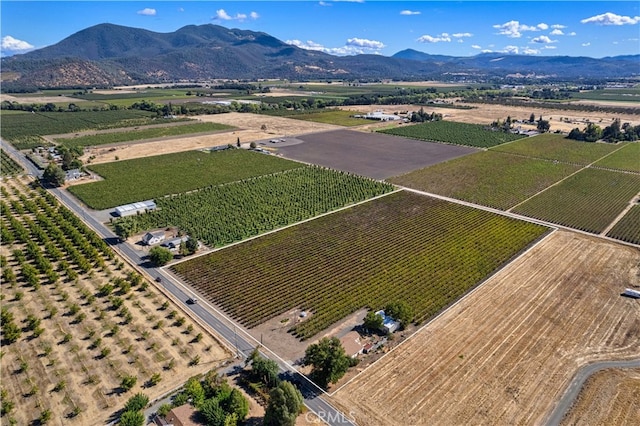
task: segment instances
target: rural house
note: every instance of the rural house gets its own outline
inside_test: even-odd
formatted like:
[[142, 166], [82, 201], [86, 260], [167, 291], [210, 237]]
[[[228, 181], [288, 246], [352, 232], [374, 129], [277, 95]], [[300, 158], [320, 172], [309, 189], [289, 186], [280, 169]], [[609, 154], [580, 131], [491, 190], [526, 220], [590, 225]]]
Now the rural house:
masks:
[[345, 351], [346, 355], [354, 358], [361, 354], [363, 350], [363, 346], [360, 339], [360, 335], [355, 331], [350, 331], [344, 336], [339, 339]]
[[147, 245], [153, 245], [161, 242], [164, 241], [165, 237], [164, 231], [156, 231], [154, 232], [149, 232], [144, 235], [142, 239], [142, 242]]
[[392, 333], [398, 329], [400, 325], [400, 323], [389, 316], [385, 315], [384, 309], [376, 312], [376, 314], [380, 315], [383, 319], [383, 324], [381, 330], [382, 331], [388, 334]]

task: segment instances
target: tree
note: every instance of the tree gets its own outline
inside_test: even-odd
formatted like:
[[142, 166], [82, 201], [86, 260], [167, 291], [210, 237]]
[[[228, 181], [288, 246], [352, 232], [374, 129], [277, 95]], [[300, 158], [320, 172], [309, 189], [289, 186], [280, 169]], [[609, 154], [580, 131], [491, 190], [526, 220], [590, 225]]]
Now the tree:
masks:
[[225, 399], [220, 401], [224, 410], [228, 413], [235, 414], [238, 421], [243, 421], [246, 417], [248, 413], [249, 409], [249, 405], [248, 401], [241, 392], [237, 388], [233, 388], [229, 396]]
[[199, 407], [205, 402], [205, 392], [203, 387], [200, 381], [197, 377], [191, 377], [185, 384], [184, 389], [187, 394], [192, 398], [192, 402], [194, 406]]
[[264, 425], [269, 426], [294, 426], [297, 418], [301, 411], [303, 406], [303, 398], [299, 390], [288, 381], [282, 381], [279, 385], [270, 392], [269, 403], [265, 411], [264, 421]]
[[64, 185], [66, 175], [64, 171], [61, 167], [54, 163], [49, 163], [45, 170], [43, 174], [43, 179], [45, 182], [57, 187]]
[[542, 119], [538, 121], [537, 126], [537, 130], [542, 133], [544, 133], [548, 132], [550, 128], [550, 124], [548, 120], [542, 120]]
[[236, 144], [239, 149], [241, 146], [240, 138], [238, 136], [237, 140], [237, 144]]
[[125, 392], [130, 390], [130, 389], [134, 387], [137, 382], [137, 376], [127, 375], [122, 378], [121, 383], [121, 387]]
[[145, 421], [145, 417], [142, 411], [126, 411], [120, 416], [119, 426], [143, 426]]
[[396, 320], [400, 322], [400, 326], [403, 328], [413, 321], [414, 315], [413, 308], [409, 304], [402, 300], [398, 300], [390, 303], [384, 308], [385, 314]]
[[313, 367], [310, 376], [313, 381], [319, 386], [323, 388], [327, 387], [329, 383], [335, 383], [345, 374], [348, 368], [354, 364], [355, 360], [346, 355], [345, 351], [337, 337], [324, 337], [318, 343], [308, 346], [305, 352], [305, 356], [303, 362], [304, 365], [310, 365]]
[[224, 426], [225, 420], [227, 415], [223, 409], [219, 404], [217, 399], [213, 398], [205, 400], [199, 408], [200, 412], [205, 419], [208, 426]]
[[364, 327], [370, 330], [378, 330], [382, 328], [383, 324], [383, 320], [384, 320], [382, 316], [373, 311], [369, 311], [366, 315], [364, 319]]
[[256, 348], [249, 357], [247, 361], [252, 363], [252, 367], [251, 371], [254, 378], [261, 381], [269, 387], [274, 387], [278, 385], [279, 380], [278, 375], [279, 367], [275, 361], [262, 357], [259, 353], [258, 348]]
[[535, 114], [533, 113], [532, 112], [529, 119], [529, 123], [534, 123], [535, 121]]
[[128, 400], [125, 405], [124, 410], [127, 411], [141, 411], [146, 407], [149, 402], [149, 397], [141, 393], [137, 393]]
[[169, 249], [162, 247], [157, 246], [150, 249], [149, 254], [149, 258], [151, 262], [157, 266], [162, 266], [166, 265], [169, 261], [173, 259], [173, 255]]

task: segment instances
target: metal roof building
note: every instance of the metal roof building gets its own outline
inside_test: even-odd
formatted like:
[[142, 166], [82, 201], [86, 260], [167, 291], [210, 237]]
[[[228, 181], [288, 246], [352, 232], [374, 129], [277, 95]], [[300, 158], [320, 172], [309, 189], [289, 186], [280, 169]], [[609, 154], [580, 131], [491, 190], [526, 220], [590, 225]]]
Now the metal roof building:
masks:
[[156, 209], [156, 203], [152, 200], [147, 200], [149, 201], [138, 202], [130, 204], [124, 205], [119, 206], [115, 208], [115, 215], [121, 217], [128, 216], [146, 212], [147, 211]]

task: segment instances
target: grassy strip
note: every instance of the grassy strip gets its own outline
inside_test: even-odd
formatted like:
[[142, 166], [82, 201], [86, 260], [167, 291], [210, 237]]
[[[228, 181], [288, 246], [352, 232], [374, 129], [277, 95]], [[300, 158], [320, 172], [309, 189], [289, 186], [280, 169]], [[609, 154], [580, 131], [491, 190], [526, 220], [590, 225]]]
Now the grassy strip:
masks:
[[525, 136], [485, 129], [485, 126], [480, 125], [447, 121], [435, 121], [431, 122], [382, 130], [379, 132], [420, 140], [441, 142], [462, 145], [485, 148], [495, 146], [503, 143], [520, 139]]
[[147, 139], [159, 138], [171, 136], [186, 135], [194, 133], [207, 132], [211, 132], [230, 129], [235, 127], [217, 123], [187, 123], [186, 124], [133, 130], [122, 132], [105, 133], [93, 135], [88, 135], [71, 138], [63, 138], [55, 139], [55, 141], [69, 147], [79, 147], [92, 146]]
[[300, 163], [244, 150], [233, 150], [209, 153], [193, 151], [94, 165], [88, 167], [106, 180], [86, 184], [71, 186], [68, 190], [90, 207], [96, 209], [105, 209], [128, 203], [150, 199], [234, 181], [300, 167]]
[[553, 162], [533, 159], [491, 151], [486, 151], [445, 162], [390, 179], [392, 183], [499, 209], [506, 210], [572, 173], [578, 170], [578, 166], [562, 163], [554, 164]]

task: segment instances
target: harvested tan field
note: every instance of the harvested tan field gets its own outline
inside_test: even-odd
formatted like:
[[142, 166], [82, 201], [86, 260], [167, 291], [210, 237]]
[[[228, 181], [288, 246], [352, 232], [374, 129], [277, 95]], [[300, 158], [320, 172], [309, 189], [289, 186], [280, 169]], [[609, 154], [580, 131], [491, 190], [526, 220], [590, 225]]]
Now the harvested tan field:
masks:
[[1, 101], [5, 101], [23, 103], [43, 103], [41, 104], [50, 103], [58, 103], [65, 102], [78, 103], [79, 99], [65, 96], [38, 96], [20, 97], [12, 96], [7, 94], [3, 94], [0, 98]]
[[91, 150], [86, 150], [83, 160], [91, 156], [96, 157], [91, 160], [92, 164], [109, 162], [114, 161], [116, 156], [121, 160], [157, 155], [231, 144], [236, 145], [238, 137], [243, 145], [255, 141], [343, 128], [341, 126], [277, 117], [247, 113], [227, 113], [213, 115], [199, 116], [198, 120], [205, 122], [212, 122], [225, 124], [238, 127], [236, 131], [222, 132], [208, 135], [176, 137], [159, 140], [97, 147]]
[[640, 424], [640, 368], [634, 369], [614, 369], [601, 371], [593, 375], [584, 385], [574, 405], [564, 418], [561, 424], [565, 426], [574, 425], [606, 425], [610, 426], [621, 425], [635, 425]]
[[556, 231], [494, 276], [476, 291], [429, 324], [333, 395], [336, 404], [354, 415], [359, 425], [427, 425], [497, 424], [506, 425], [543, 424], [579, 367], [594, 361], [632, 358], [640, 355], [640, 302], [619, 296], [625, 287], [640, 286], [640, 250], [568, 231]]

